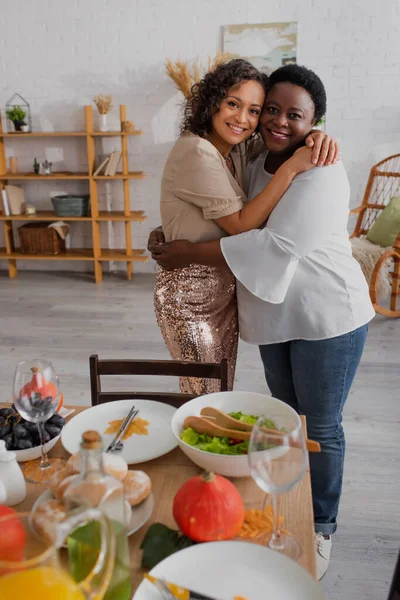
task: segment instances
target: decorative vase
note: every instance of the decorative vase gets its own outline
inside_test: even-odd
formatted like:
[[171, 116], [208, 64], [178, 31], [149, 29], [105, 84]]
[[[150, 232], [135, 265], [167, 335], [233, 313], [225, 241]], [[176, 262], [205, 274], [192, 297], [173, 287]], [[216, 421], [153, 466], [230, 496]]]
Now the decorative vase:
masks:
[[106, 132], [108, 131], [107, 118], [107, 114], [100, 114], [100, 131]]
[[12, 155], [9, 159], [10, 165], [10, 173], [13, 174], [17, 174], [18, 172], [18, 161], [17, 157], [13, 156]]

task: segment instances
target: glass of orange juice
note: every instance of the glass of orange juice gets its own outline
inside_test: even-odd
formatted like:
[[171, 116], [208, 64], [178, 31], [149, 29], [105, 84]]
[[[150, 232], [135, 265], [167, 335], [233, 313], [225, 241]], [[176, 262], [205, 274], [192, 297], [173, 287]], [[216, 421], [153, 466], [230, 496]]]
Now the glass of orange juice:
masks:
[[[102, 600], [108, 588], [115, 560], [115, 538], [112, 524], [97, 509], [90, 509], [70, 515], [63, 521], [45, 531], [37, 526], [34, 514], [24, 513], [11, 513], [0, 518], [0, 600], [21, 600], [25, 598], [32, 600]], [[65, 569], [60, 558], [59, 551], [69, 533], [77, 528], [92, 521], [99, 521], [101, 533], [101, 546], [97, 561], [92, 570], [84, 580], [77, 584]]]

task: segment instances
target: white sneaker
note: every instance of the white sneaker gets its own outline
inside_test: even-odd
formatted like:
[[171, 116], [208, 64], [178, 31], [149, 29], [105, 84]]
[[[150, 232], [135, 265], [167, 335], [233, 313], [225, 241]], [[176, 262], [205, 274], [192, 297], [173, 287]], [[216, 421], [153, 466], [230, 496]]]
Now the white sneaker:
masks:
[[316, 560], [317, 578], [319, 580], [324, 576], [328, 568], [332, 545], [332, 541], [330, 536], [329, 539], [325, 539], [324, 535], [321, 533], [317, 533], [315, 536], [316, 556]]

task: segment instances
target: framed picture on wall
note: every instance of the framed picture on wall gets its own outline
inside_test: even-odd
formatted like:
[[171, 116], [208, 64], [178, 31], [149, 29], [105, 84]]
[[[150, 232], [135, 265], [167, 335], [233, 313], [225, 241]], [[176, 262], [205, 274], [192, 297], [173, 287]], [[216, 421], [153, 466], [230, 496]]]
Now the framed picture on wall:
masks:
[[247, 24], [241, 25], [228, 25], [223, 28], [223, 52], [231, 54], [232, 57], [245, 58], [248, 60], [261, 71], [269, 74], [274, 70], [287, 64], [296, 63], [297, 59], [297, 22], [285, 22], [281, 23]]

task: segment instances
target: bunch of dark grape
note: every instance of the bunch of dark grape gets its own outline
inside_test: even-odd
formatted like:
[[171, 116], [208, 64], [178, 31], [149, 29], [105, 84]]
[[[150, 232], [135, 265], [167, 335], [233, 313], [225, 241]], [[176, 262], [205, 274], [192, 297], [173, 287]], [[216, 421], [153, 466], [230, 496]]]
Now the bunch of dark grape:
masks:
[[[9, 408], [0, 408], [0, 439], [4, 440], [6, 445], [6, 450], [22, 450], [32, 448], [40, 445], [40, 441], [37, 424], [26, 421], [12, 406]], [[59, 435], [65, 423], [65, 419], [56, 413], [49, 420], [44, 423], [44, 431], [43, 442], [46, 443], [55, 437]]]

